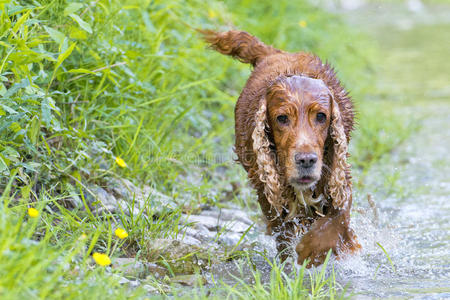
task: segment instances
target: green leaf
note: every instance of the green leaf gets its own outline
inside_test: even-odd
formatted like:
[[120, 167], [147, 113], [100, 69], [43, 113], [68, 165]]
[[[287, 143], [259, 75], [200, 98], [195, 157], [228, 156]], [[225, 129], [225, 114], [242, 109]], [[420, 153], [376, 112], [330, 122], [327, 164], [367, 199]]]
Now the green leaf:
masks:
[[1, 155], [0, 156], [0, 172], [2, 172], [6, 170], [8, 170], [8, 166], [7, 165], [3, 159]]
[[28, 162], [26, 163], [22, 163], [22, 165], [25, 169], [34, 173], [36, 173], [38, 171], [42, 164], [37, 162]]
[[51, 123], [51, 117], [52, 119], [51, 112], [51, 107], [48, 98], [45, 98], [41, 103], [41, 109], [42, 119], [48, 127]]
[[6, 42], [0, 41], [0, 46], [2, 46], [6, 48], [11, 48], [11, 45], [7, 44]]
[[64, 52], [59, 55], [57, 61], [55, 68], [55, 71], [62, 63], [72, 52], [76, 45], [76, 43], [72, 43], [69, 48]]
[[15, 33], [19, 30], [20, 26], [26, 21], [29, 16], [31, 12], [31, 10], [28, 10], [25, 14], [21, 16], [14, 26], [12, 31]]
[[75, 21], [76, 21], [81, 28], [89, 33], [92, 33], [92, 29], [90, 25], [86, 22], [82, 20], [79, 16], [72, 13], [73, 14], [69, 14], [70, 17]]
[[35, 116], [31, 121], [29, 124], [28, 136], [32, 144], [36, 144], [36, 142], [39, 136], [40, 126], [40, 122], [39, 118]]
[[59, 52], [65, 52], [68, 48], [69, 39], [66, 36], [63, 41], [59, 46]]
[[14, 148], [7, 146], [5, 148], [0, 155], [3, 155], [3, 157], [8, 163], [12, 161], [12, 162], [16, 163], [20, 161], [20, 155]]
[[7, 90], [2, 82], [1, 84], [0, 82], [0, 96], [2, 96], [2, 97], [6, 94]]
[[78, 69], [72, 69], [67, 72], [72, 73], [84, 73], [91, 74], [95, 75], [96, 73], [87, 69], [80, 68]]
[[146, 10], [142, 10], [141, 12], [142, 18], [147, 29], [149, 31], [153, 33], [156, 33], [156, 29], [151, 20], [149, 15]]
[[64, 10], [64, 16], [67, 16], [74, 13], [79, 10], [79, 9], [83, 7], [83, 4], [81, 3], [70, 3]]
[[[30, 81], [27, 79], [22, 79], [21, 81], [13, 84], [13, 86], [8, 89], [4, 96], [6, 98], [10, 97], [20, 90], [20, 89], [25, 88], [30, 85]], [[8, 109], [4, 107], [6, 111]], [[2, 105], [1, 102], [0, 105]], [[16, 111], [15, 113], [17, 113]]]
[[36, 63], [41, 62], [44, 58], [45, 60], [46, 56], [37, 52], [30, 50], [24, 50], [22, 51], [18, 51], [10, 55], [9, 58], [12, 61], [17, 65], [26, 65], [32, 63]]
[[21, 194], [23, 199], [28, 200], [29, 198], [30, 193], [31, 191], [31, 187], [33, 186], [29, 185], [28, 185], [21, 187]]
[[60, 44], [64, 41], [65, 37], [65, 35], [59, 31], [49, 27], [45, 26], [44, 27], [44, 28], [53, 40], [59, 44]]
[[15, 114], [19, 113], [15, 110], [5, 105], [0, 103], [0, 106], [3, 107], [4, 110], [10, 114]]

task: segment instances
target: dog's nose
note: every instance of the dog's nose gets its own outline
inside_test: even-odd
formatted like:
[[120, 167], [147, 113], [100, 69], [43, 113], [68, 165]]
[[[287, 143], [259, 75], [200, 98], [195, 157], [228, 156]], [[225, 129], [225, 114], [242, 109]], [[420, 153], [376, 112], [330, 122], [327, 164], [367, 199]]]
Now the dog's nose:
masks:
[[318, 156], [314, 153], [299, 153], [295, 154], [295, 161], [298, 166], [306, 169], [312, 167], [317, 162], [318, 158]]

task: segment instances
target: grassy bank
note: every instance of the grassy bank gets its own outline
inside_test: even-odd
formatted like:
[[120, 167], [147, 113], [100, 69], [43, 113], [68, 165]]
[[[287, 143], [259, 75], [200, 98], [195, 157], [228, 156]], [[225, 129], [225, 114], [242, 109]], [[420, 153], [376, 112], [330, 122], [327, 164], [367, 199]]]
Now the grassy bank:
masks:
[[[233, 142], [234, 103], [249, 73], [249, 67], [206, 49], [194, 28], [228, 29], [230, 24], [257, 35], [264, 41], [282, 49], [311, 51], [328, 60], [339, 70], [340, 78], [352, 91], [362, 115], [354, 149], [353, 163], [363, 170], [402, 139], [381, 136], [383, 126], [376, 122], [381, 115], [393, 131], [405, 132], [391, 111], [383, 109], [373, 112], [363, 97], [373, 89], [371, 83], [374, 73], [372, 45], [366, 38], [350, 29], [337, 17], [307, 4], [294, 4], [289, 1], [225, 1], [118, 1], [112, 0], [91, 2], [49, 1], [13, 1], [1, 5], [0, 46], [0, 190], [2, 194], [0, 205], [1, 226], [0, 243], [0, 298], [40, 298], [122, 298], [126, 296], [144, 297], [148, 290], [142, 287], [132, 289], [120, 283], [121, 269], [112, 270], [93, 265], [91, 256], [93, 252], [107, 253], [111, 258], [130, 256], [145, 260], [141, 254], [151, 239], [176, 236], [181, 228], [180, 213], [198, 210], [201, 205], [227, 206], [226, 200], [242, 206], [255, 206], [254, 196], [247, 198], [234, 192], [233, 186], [245, 184], [245, 173], [232, 162], [231, 149]], [[145, 184], [177, 204], [176, 208], [155, 212], [155, 200], [150, 198], [136, 214], [108, 210], [96, 192], [126, 178], [136, 186]], [[246, 298], [254, 294], [276, 295], [281, 283], [300, 288], [284, 296], [312, 294], [316, 297], [335, 293], [332, 279], [318, 276], [319, 290], [297, 279], [274, 274], [273, 285], [244, 286], [244, 290], [218, 284], [218, 292]], [[146, 284], [161, 293], [171, 293], [156, 279]], [[123, 241], [112, 233], [116, 227], [123, 227], [130, 235]], [[37, 208], [37, 219], [26, 213], [29, 207]], [[378, 146], [372, 147], [374, 138]], [[133, 203], [133, 195], [127, 201]]]

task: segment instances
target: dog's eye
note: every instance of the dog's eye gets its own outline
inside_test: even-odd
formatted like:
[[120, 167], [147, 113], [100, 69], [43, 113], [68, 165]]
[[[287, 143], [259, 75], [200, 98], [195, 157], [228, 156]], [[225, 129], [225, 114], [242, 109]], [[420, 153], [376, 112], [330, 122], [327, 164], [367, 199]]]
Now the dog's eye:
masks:
[[324, 123], [326, 120], [326, 115], [323, 113], [317, 113], [316, 118], [317, 122], [322, 123]]
[[281, 124], [285, 125], [287, 124], [289, 120], [287, 116], [285, 115], [281, 115], [277, 117], [277, 121]]

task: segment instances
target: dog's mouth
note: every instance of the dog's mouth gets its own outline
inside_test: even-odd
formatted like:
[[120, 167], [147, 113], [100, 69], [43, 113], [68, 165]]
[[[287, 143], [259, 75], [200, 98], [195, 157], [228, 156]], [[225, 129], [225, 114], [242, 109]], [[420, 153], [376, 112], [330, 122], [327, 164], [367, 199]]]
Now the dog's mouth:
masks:
[[306, 175], [304, 176], [298, 177], [291, 179], [291, 184], [302, 187], [306, 187], [310, 186], [316, 182], [317, 180], [317, 178], [313, 176]]
[[303, 185], [308, 184], [309, 184], [315, 181], [315, 179], [311, 176], [304, 176], [297, 178], [296, 182], [299, 184]]

